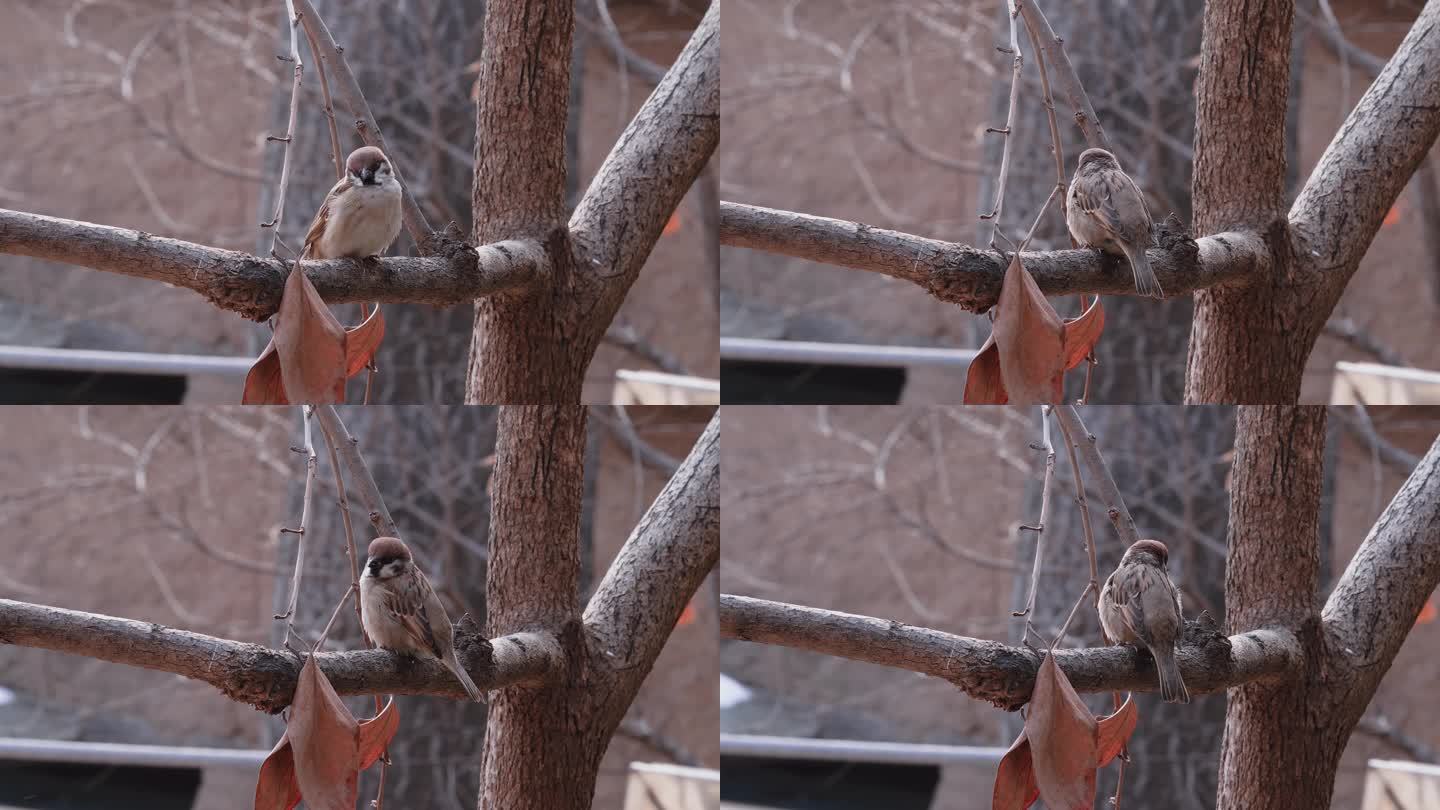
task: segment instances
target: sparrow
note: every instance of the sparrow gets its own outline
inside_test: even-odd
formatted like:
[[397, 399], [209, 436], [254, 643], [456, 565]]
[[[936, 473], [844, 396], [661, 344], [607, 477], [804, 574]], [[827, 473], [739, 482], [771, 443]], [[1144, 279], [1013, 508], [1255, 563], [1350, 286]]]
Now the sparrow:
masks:
[[1120, 167], [1114, 155], [1105, 149], [1091, 148], [1081, 153], [1067, 196], [1066, 222], [1069, 232], [1079, 245], [1097, 248], [1110, 253], [1124, 255], [1130, 263], [1137, 291], [1144, 296], [1161, 298], [1165, 295], [1151, 268], [1145, 251], [1150, 243], [1152, 223], [1141, 192], [1136, 183]]
[[379, 537], [370, 543], [364, 572], [360, 582], [363, 627], [368, 636], [381, 648], [412, 656], [437, 658], [456, 676], [472, 701], [483, 702], [483, 695], [457, 660], [453, 646], [453, 628], [442, 604], [424, 574], [415, 566], [410, 550], [399, 538]]
[[1175, 658], [1175, 649], [1183, 628], [1182, 608], [1179, 592], [1167, 574], [1168, 550], [1162, 542], [1152, 539], [1142, 539], [1133, 544], [1124, 554], [1117, 569], [1107, 578], [1100, 595], [1099, 616], [1103, 629], [1112, 642], [1146, 646], [1154, 659], [1163, 701], [1171, 703], [1188, 703], [1190, 699]]
[[387, 249], [397, 236], [402, 225], [401, 188], [384, 153], [377, 147], [365, 146], [353, 151], [347, 159], [345, 176], [334, 185], [319, 208], [304, 240], [302, 257], [314, 259], [375, 257]]

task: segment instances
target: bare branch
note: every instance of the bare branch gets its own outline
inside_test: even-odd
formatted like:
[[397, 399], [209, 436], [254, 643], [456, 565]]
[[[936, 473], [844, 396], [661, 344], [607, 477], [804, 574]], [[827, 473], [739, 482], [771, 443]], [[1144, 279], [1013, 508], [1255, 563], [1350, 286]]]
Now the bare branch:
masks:
[[1037, 34], [1043, 60], [1055, 68], [1057, 86], [1067, 97], [1075, 111], [1074, 120], [1090, 146], [1111, 149], [1110, 142], [1063, 46], [1063, 40], [1057, 35], [1038, 6], [1028, 0], [1018, 0], [1019, 10], [1027, 26]]
[[[1139, 539], [1139, 533], [1110, 471], [1096, 444], [1096, 437], [1084, 426], [1074, 405], [1058, 407], [1056, 415], [1065, 430], [1067, 442], [1076, 450], [1094, 479], [1100, 497], [1107, 507], [1107, 515], [1124, 547], [1128, 547]], [[1079, 472], [1076, 468], [1075, 473], [1078, 480]]]
[[[734, 595], [721, 595], [721, 637], [779, 645], [941, 677], [971, 696], [1014, 711], [1028, 701], [1042, 656], [1025, 648], [988, 640], [963, 637], [893, 621]], [[1303, 658], [1300, 641], [1286, 628], [1262, 628], [1227, 638], [1214, 633], [1204, 644], [1183, 646], [1177, 655], [1186, 685], [1193, 694], [1220, 691], [1242, 683], [1283, 676], [1300, 670]], [[1056, 661], [1079, 692], [1152, 691], [1159, 689], [1152, 659], [1128, 646], [1055, 651]]]
[[[228, 697], [274, 714], [289, 705], [303, 661], [302, 657], [282, 650], [170, 628], [154, 623], [0, 599], [0, 643], [39, 648], [176, 674], [213, 685]], [[407, 658], [381, 649], [318, 654], [317, 663], [340, 695], [421, 694], [463, 699], [467, 698], [455, 677], [438, 661]], [[564, 670], [561, 647], [553, 635], [531, 632], [514, 634], [488, 641], [479, 635], [471, 622], [461, 621], [456, 634], [457, 654], [476, 684], [487, 691], [513, 685], [539, 685]]]
[[1386, 215], [1440, 133], [1440, 84], [1432, 80], [1433, 67], [1440, 62], [1440, 3], [1427, 3], [1396, 51], [1342, 125], [1291, 207], [1289, 217], [1299, 255], [1314, 255], [1319, 268], [1328, 272], [1333, 298], [1337, 299], [1368, 249]]
[[[716, 413], [680, 467], [640, 521], [606, 573], [583, 612], [587, 634], [609, 654], [598, 657], [619, 673], [624, 686], [616, 689], [621, 714], [651, 667], [691, 597], [718, 561], [720, 548], [719, 467], [720, 416]], [[642, 590], [648, 599], [634, 598]]]
[[[0, 253], [22, 255], [157, 281], [195, 291], [217, 306], [259, 322], [277, 311], [289, 265], [280, 261], [155, 235], [146, 232], [0, 209]], [[543, 248], [531, 241], [510, 241], [474, 248], [454, 243], [444, 257], [423, 258], [397, 257], [360, 261], [345, 259], [300, 262], [324, 299], [331, 304], [376, 301], [387, 303], [421, 303], [446, 306], [533, 284], [549, 267]]]
[[1440, 439], [1436, 440], [1378, 519], [1332, 591], [1320, 617], [1327, 632], [1337, 642], [1331, 647], [1355, 672], [1347, 687], [1367, 695], [1377, 686], [1415, 622], [1427, 598], [1440, 583], [1440, 487]]
[[[852, 222], [723, 201], [721, 205], [721, 243], [888, 275], [917, 284], [937, 298], [976, 312], [990, 309], [997, 300], [1007, 265], [999, 253]], [[1161, 236], [1161, 249], [1147, 252], [1154, 270], [1171, 297], [1268, 273], [1271, 260], [1261, 235], [1228, 231], [1191, 242], [1182, 235]], [[1124, 259], [1088, 249], [1022, 253], [1022, 261], [1046, 295], [1090, 294], [1135, 295], [1134, 283]]]
[[719, 30], [720, 4], [713, 1], [685, 48], [615, 144], [570, 219], [571, 232], [587, 266], [580, 270], [606, 280], [604, 304], [610, 314], [618, 308], [670, 217], [713, 154], [719, 139]]
[[[336, 453], [355, 482], [357, 494], [369, 512], [369, 519], [378, 536], [403, 538], [380, 493], [378, 485], [359, 451], [357, 440], [351, 436], [332, 405], [317, 406], [316, 415], [328, 446]], [[337, 478], [342, 474], [338, 467], [334, 472]]]

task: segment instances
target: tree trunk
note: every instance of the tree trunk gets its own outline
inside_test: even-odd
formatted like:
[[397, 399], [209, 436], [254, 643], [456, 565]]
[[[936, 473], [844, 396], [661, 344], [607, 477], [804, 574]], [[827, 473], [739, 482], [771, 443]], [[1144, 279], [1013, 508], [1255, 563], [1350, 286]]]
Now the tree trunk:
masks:
[[1335, 772], [1350, 729], [1336, 720], [1346, 713], [1323, 688], [1323, 667], [1318, 664], [1332, 653], [1323, 643], [1315, 610], [1318, 582], [1318, 537], [1326, 413], [1321, 407], [1243, 408], [1237, 420], [1235, 461], [1231, 492], [1232, 526], [1226, 580], [1227, 630], [1275, 625], [1296, 626], [1310, 662], [1302, 677], [1280, 684], [1251, 683], [1231, 690], [1221, 756], [1218, 808], [1270, 809], [1329, 806]]

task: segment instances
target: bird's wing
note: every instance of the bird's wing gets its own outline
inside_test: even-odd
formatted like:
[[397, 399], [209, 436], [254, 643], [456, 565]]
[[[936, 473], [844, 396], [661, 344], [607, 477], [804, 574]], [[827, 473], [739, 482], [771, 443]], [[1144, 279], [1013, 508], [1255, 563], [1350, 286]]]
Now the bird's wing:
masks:
[[1149, 233], [1127, 233], [1119, 210], [1119, 205], [1137, 204], [1145, 214], [1144, 221], [1148, 223], [1149, 219], [1143, 196], [1132, 179], [1122, 171], [1104, 170], [1095, 173], [1092, 183], [1073, 183], [1072, 204], [1082, 213], [1090, 217], [1106, 231], [1124, 241], [1132, 243], [1149, 241]]
[[442, 653], [430, 625], [426, 595], [422, 590], [408, 588], [403, 590], [391, 590], [384, 595], [385, 605], [415, 643], [415, 647], [432, 651], [436, 658], [442, 658]]
[[[1150, 637], [1146, 623], [1140, 593], [1145, 581], [1141, 576], [1133, 576], [1117, 577], [1112, 575], [1111, 580], [1113, 584], [1110, 595], [1112, 601], [1118, 609], [1119, 618], [1129, 631], [1130, 635], [1148, 646], [1150, 642]], [[1143, 574], [1143, 571], [1135, 573]]]
[[352, 187], [347, 178], [342, 178], [331, 189], [322, 203], [314, 218], [303, 243], [302, 256], [310, 256], [315, 243], [319, 241], [324, 232], [326, 224], [329, 218], [331, 207], [336, 199]]

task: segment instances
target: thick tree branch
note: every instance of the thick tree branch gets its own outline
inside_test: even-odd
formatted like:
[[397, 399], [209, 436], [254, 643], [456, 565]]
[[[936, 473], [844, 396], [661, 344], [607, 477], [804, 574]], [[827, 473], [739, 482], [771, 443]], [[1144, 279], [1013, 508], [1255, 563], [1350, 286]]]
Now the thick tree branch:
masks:
[[1314, 257], [1319, 269], [1332, 273], [1331, 292], [1336, 300], [1368, 249], [1385, 216], [1440, 134], [1440, 83], [1433, 78], [1440, 63], [1440, 3], [1427, 3], [1397, 50], [1342, 125], [1296, 199], [1289, 214], [1297, 255]]
[[[727, 594], [721, 596], [721, 637], [778, 645], [902, 669], [943, 678], [971, 696], [1011, 711], [1028, 702], [1041, 657], [1035, 651], [987, 640], [969, 638], [882, 619]], [[1225, 638], [1216, 633], [1187, 634], [1187, 642], [1200, 635], [1202, 643], [1183, 645], [1177, 656], [1190, 694], [1213, 692], [1256, 680], [1271, 679], [1298, 671], [1302, 665], [1301, 645], [1292, 631], [1272, 626]], [[1130, 646], [1056, 651], [1056, 661], [1079, 692], [1101, 692], [1121, 690], [1153, 691], [1158, 688], [1152, 660]]]
[[[0, 599], [0, 643], [39, 648], [176, 674], [211, 684], [230, 698], [274, 714], [289, 705], [303, 660], [294, 653], [128, 619]], [[436, 661], [407, 658], [379, 649], [318, 654], [319, 665], [340, 695], [421, 694], [463, 699], [467, 696], [453, 675]], [[486, 690], [513, 685], [539, 685], [565, 671], [560, 645], [552, 635], [533, 632], [518, 633], [486, 641], [468, 620], [462, 620], [456, 631], [456, 652], [477, 685]]]
[[571, 217], [570, 228], [581, 257], [581, 269], [607, 281], [604, 297], [608, 312], [613, 313], [638, 274], [667, 221], [712, 156], [719, 139], [719, 70], [720, 2], [713, 2], [682, 52], [617, 141]]
[[588, 638], [604, 652], [591, 657], [618, 677], [619, 683], [610, 689], [617, 724], [657, 658], [686, 605], [718, 561], [720, 551], [719, 464], [720, 418], [718, 412], [627, 540], [588, 603], [583, 616]]
[[1365, 693], [1364, 707], [1405, 640], [1427, 598], [1440, 583], [1440, 439], [1437, 439], [1383, 512], [1332, 591], [1320, 617], [1328, 636], [1336, 642], [1332, 647], [1355, 672], [1345, 687]]
[[[284, 262], [128, 229], [0, 209], [0, 253], [22, 255], [157, 281], [195, 291], [219, 307], [259, 322], [276, 312], [290, 265]], [[549, 267], [544, 251], [536, 242], [510, 241], [474, 248], [446, 241], [445, 255], [427, 258], [383, 258], [376, 261], [330, 260], [301, 262], [302, 267], [326, 301], [333, 304], [368, 301], [450, 305], [532, 284]]]
[[[721, 243], [878, 273], [915, 283], [937, 298], [973, 311], [983, 311], [996, 304], [1006, 265], [998, 253], [846, 221], [728, 202], [721, 202]], [[1193, 242], [1161, 224], [1160, 249], [1147, 252], [1167, 295], [1177, 295], [1269, 273], [1270, 258], [1264, 241], [1257, 233], [1223, 232]], [[1046, 295], [1088, 294], [1135, 295], [1134, 283], [1124, 259], [1084, 249], [1023, 253], [1021, 259]]]

